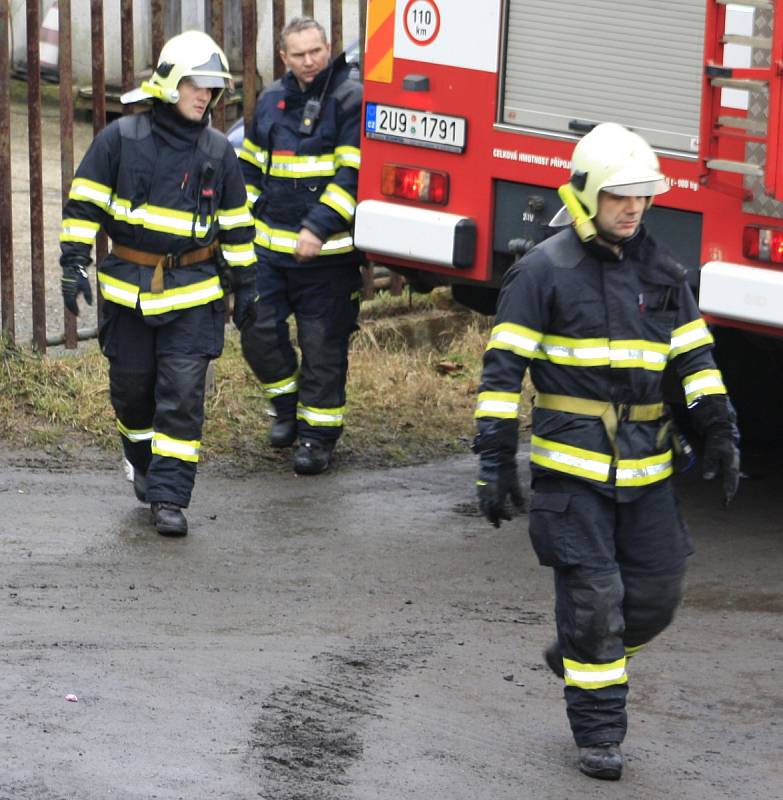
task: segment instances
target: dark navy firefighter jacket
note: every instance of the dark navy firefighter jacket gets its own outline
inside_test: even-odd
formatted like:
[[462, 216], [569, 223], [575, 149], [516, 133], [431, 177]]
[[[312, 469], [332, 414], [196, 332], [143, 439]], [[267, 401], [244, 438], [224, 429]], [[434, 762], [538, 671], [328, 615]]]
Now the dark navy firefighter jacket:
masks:
[[[255, 284], [255, 259], [252, 218], [247, 209], [245, 189], [235, 152], [224, 135], [210, 128], [206, 120], [196, 123], [186, 120], [171, 107], [156, 100], [151, 111], [114, 121], [97, 134], [76, 172], [64, 211], [61, 235], [61, 263], [90, 264], [90, 252], [101, 227], [113, 242], [152, 254], [181, 254], [204, 247], [218, 238], [222, 255], [231, 271], [234, 286]], [[114, 303], [139, 311], [150, 324], [161, 324], [183, 309], [203, 305], [224, 297], [215, 258], [191, 265], [164, 270], [164, 291], [149, 291], [154, 268], [122, 260], [110, 253], [98, 269], [98, 282], [103, 298]]]
[[[642, 229], [624, 245], [620, 258], [596, 241], [584, 245], [570, 228], [542, 242], [506, 273], [495, 322], [484, 357], [484, 366], [475, 416], [482, 437], [502, 432], [503, 426], [517, 425], [522, 379], [528, 367], [534, 387], [540, 398], [555, 397], [555, 406], [571, 403], [563, 397], [597, 402], [594, 409], [578, 401], [570, 411], [543, 404], [533, 409], [531, 456], [533, 474], [562, 474], [591, 483], [597, 490], [628, 501], [673, 473], [672, 454], [669, 436], [660, 436], [665, 412], [660, 411], [640, 420], [633, 417], [632, 407], [654, 408], [663, 401], [662, 378], [669, 364], [680, 379], [688, 407], [706, 395], [727, 393], [712, 356], [713, 338], [701, 316], [681, 266]], [[594, 411], [610, 403], [617, 417], [616, 441], [612, 443], [604, 420]]]
[[[320, 73], [303, 92], [291, 71], [266, 89], [258, 100], [251, 129], [247, 132], [239, 155], [256, 229], [255, 244], [263, 261], [277, 267], [307, 267], [359, 263], [352, 236], [360, 161], [359, 147], [362, 87], [342, 54]], [[304, 226], [324, 242], [319, 257], [300, 265], [293, 257], [299, 231]], [[300, 132], [305, 104], [312, 99], [321, 99], [320, 115], [310, 134]]]

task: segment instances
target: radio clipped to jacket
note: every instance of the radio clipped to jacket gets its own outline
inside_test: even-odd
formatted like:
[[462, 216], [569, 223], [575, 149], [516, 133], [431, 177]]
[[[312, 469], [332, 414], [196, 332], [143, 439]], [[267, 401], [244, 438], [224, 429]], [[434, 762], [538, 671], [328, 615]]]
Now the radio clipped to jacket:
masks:
[[322, 103], [320, 98], [310, 98], [306, 103], [304, 107], [302, 119], [298, 130], [299, 134], [307, 136], [311, 135], [320, 116]]

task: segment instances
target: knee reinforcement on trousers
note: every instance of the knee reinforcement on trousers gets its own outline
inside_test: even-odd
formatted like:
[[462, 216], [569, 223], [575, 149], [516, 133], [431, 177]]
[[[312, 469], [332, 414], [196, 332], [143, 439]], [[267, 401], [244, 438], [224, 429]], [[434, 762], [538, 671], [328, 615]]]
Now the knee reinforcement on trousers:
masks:
[[110, 366], [110, 392], [111, 402], [116, 415], [121, 422], [129, 428], [140, 428], [147, 427], [151, 422], [155, 404], [154, 393], [154, 373], [125, 370]]
[[682, 599], [684, 579], [684, 574], [664, 576], [625, 576], [625, 588], [624, 611], [626, 627], [625, 641], [628, 646], [638, 646], [648, 642], [661, 632], [671, 623], [675, 612]]
[[567, 577], [565, 581], [570, 605], [567, 615], [572, 622], [570, 636], [575, 647], [582, 652], [590, 653], [592, 658], [599, 660], [604, 657], [603, 647], [611, 648], [619, 637], [623, 636], [624, 624], [622, 609], [623, 587], [619, 572], [599, 575], [581, 575], [575, 574]]
[[[243, 356], [259, 380], [263, 382], [268, 382], [289, 375], [296, 369], [295, 356], [291, 345], [281, 341], [280, 324], [277, 319], [275, 307], [257, 302], [255, 319], [250, 323], [243, 326], [241, 333], [241, 345]], [[287, 335], [283, 337], [287, 342]]]

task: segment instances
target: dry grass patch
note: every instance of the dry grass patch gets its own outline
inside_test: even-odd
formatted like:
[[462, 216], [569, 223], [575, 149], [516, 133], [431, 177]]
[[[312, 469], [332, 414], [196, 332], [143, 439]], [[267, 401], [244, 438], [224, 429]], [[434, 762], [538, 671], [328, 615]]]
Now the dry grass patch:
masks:
[[[386, 303], [391, 310], [388, 314], [363, 306], [363, 328], [352, 341], [345, 432], [337, 452], [338, 463], [367, 466], [415, 463], [466, 450], [474, 428], [472, 416], [481, 368], [481, 358], [491, 326], [490, 319], [464, 311], [430, 309], [433, 301], [414, 295], [412, 303], [407, 297], [374, 301], [376, 308]], [[95, 342], [80, 345], [78, 352], [41, 356], [0, 343], [0, 435], [7, 446], [73, 452], [84, 447], [95, 447], [113, 458], [121, 453], [108, 391], [108, 367]], [[271, 420], [260, 387], [242, 357], [236, 330], [227, 329], [225, 353], [214, 365], [214, 388], [207, 396], [203, 458], [251, 470], [270, 467], [290, 468], [290, 454], [269, 449], [265, 439]]]

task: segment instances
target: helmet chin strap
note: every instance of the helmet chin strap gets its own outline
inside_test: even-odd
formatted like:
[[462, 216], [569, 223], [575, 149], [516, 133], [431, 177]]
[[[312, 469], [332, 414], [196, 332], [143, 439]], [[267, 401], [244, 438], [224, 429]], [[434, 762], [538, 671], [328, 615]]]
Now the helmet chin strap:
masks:
[[602, 228], [597, 227], [598, 234], [597, 238], [619, 256], [622, 252], [623, 246], [632, 240], [638, 235], [642, 220], [631, 235], [626, 237], [618, 237], [612, 234], [607, 233]]

